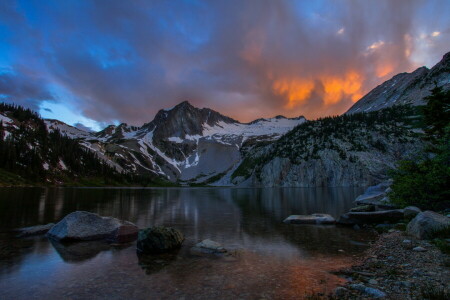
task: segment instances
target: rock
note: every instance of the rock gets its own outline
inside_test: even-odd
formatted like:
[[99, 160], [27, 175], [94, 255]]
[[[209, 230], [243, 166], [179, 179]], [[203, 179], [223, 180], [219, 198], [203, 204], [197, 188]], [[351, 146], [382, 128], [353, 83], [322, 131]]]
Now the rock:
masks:
[[437, 236], [444, 231], [449, 230], [450, 226], [450, 219], [444, 216], [434, 212], [430, 211], [420, 212], [408, 225], [407, 228], [407, 233], [419, 239], [431, 239]]
[[389, 186], [388, 182], [384, 182], [377, 185], [368, 187], [364, 193], [359, 196], [355, 199], [355, 203], [360, 204], [372, 204], [372, 202], [380, 200], [386, 195], [385, 191]]
[[344, 297], [346, 295], [347, 295], [348, 290], [346, 288], [342, 287], [337, 287], [334, 291], [334, 295], [339, 298]]
[[221, 244], [216, 242], [209, 239], [205, 239], [191, 248], [191, 254], [222, 254], [227, 252], [227, 251]]
[[367, 282], [372, 285], [377, 285], [378, 283], [378, 281], [374, 279], [371, 279]]
[[422, 247], [419, 246], [414, 248], [411, 250], [418, 252], [424, 252], [428, 250]]
[[388, 187], [385, 191], [386, 194], [390, 194], [388, 193], [392, 192], [392, 188], [390, 187]]
[[413, 206], [409, 206], [405, 208], [404, 209], [404, 217], [407, 219], [411, 219], [415, 217], [415, 216], [421, 212], [420, 208]]
[[133, 240], [137, 237], [138, 228], [132, 223], [125, 221], [121, 221], [112, 217], [103, 217], [91, 212], [81, 211], [76, 211], [68, 215], [50, 229], [47, 234], [48, 237], [59, 241], [66, 241], [71, 240], [75, 241], [104, 240], [115, 242], [125, 242]]
[[317, 214], [305, 215], [292, 215], [285, 219], [283, 222], [287, 224], [318, 224], [320, 225], [335, 224], [335, 220], [331, 215], [327, 214], [323, 214], [315, 213]]
[[345, 214], [341, 215], [340, 219], [339, 219], [338, 223], [346, 225], [363, 224], [378, 223], [389, 222], [394, 223], [402, 219], [404, 214], [403, 210], [399, 209], [394, 210], [388, 210], [369, 212], [349, 212]]
[[21, 228], [17, 230], [20, 233], [16, 236], [19, 237], [24, 237], [38, 235], [44, 234], [48, 232], [55, 224], [53, 223], [48, 223], [50, 224], [42, 225], [38, 225], [29, 227]]
[[387, 296], [385, 293], [377, 289], [373, 288], [367, 287], [361, 284], [352, 284], [351, 283], [350, 288], [358, 291], [364, 294], [373, 298], [383, 298]]
[[350, 208], [350, 212], [370, 212], [375, 211], [375, 206], [373, 205], [361, 205], [356, 207], [355, 207], [351, 209]]
[[361, 229], [359, 225], [357, 224], [356, 223], [353, 227], [354, 230], [360, 230]]
[[358, 205], [373, 205], [379, 208], [386, 209], [393, 209], [397, 207], [389, 201], [390, 200], [385, 191], [389, 191], [389, 185], [392, 184], [388, 181], [379, 184], [379, 185], [369, 187], [364, 193], [356, 198], [354, 202]]
[[413, 244], [411, 240], [406, 239], [402, 241], [402, 246], [407, 249], [411, 249], [413, 248]]
[[180, 248], [184, 240], [183, 234], [179, 231], [173, 228], [169, 227], [164, 227], [152, 227], [142, 230], [140, 230], [138, 236], [137, 249], [139, 253], [157, 254], [167, 252], [176, 249]]
[[226, 250], [221, 244], [216, 242], [209, 239], [206, 239], [195, 245], [195, 247], [211, 250], [215, 252], [226, 252]]

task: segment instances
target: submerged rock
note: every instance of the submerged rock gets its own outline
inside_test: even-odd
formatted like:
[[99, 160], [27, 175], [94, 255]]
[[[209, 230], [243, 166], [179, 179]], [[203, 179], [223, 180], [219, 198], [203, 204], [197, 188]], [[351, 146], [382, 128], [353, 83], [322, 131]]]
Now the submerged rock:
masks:
[[19, 237], [25, 237], [30, 236], [41, 235], [46, 233], [56, 224], [52, 223], [48, 223], [50, 224], [42, 225], [38, 225], [29, 227], [21, 228], [17, 230], [20, 233], [16, 236]]
[[419, 239], [431, 239], [437, 236], [443, 232], [450, 229], [450, 219], [445, 216], [439, 214], [432, 211], [426, 211], [420, 213], [408, 224], [407, 229], [407, 233]]
[[140, 230], [138, 236], [137, 249], [139, 253], [157, 254], [167, 252], [176, 249], [180, 248], [184, 240], [184, 237], [182, 233], [174, 228], [160, 226], [162, 227], [152, 227], [142, 230]]
[[283, 222], [287, 224], [316, 224], [320, 225], [335, 224], [335, 220], [331, 215], [327, 214], [323, 214], [315, 213], [317, 214], [305, 215], [292, 215], [285, 219]]
[[363, 224], [380, 223], [389, 222], [393, 223], [403, 219], [404, 213], [400, 208], [395, 210], [390, 210], [367, 212], [349, 212], [345, 214], [341, 215], [340, 219], [339, 219], [338, 223], [346, 225]]
[[226, 253], [227, 251], [221, 244], [216, 242], [209, 239], [205, 239], [191, 248], [191, 253], [196, 254], [200, 253], [205, 254], [217, 254]]
[[126, 221], [122, 221], [112, 217], [103, 217], [91, 212], [81, 211], [76, 211], [68, 215], [50, 229], [50, 230], [47, 234], [48, 237], [59, 241], [78, 241], [101, 240], [105, 240], [113, 242], [127, 242], [136, 239], [138, 230], [137, 226], [130, 222]]

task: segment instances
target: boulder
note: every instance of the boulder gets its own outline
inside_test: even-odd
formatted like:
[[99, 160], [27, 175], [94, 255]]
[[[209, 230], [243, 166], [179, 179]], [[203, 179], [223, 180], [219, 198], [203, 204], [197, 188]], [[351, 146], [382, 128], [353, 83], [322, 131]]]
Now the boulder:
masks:
[[377, 185], [368, 187], [365, 192], [356, 198], [355, 201], [358, 204], [372, 204], [372, 202], [375, 202], [381, 200], [384, 196], [385, 198], [386, 194], [385, 190], [389, 187], [389, 183], [385, 182], [384, 182]]
[[421, 212], [420, 208], [413, 206], [409, 206], [404, 208], [404, 217], [407, 219], [411, 219], [415, 217], [415, 216]]
[[387, 194], [387, 190], [389, 193], [389, 187], [391, 183], [387, 181], [371, 187], [367, 188], [365, 192], [356, 198], [354, 202], [358, 205], [373, 205], [379, 208], [386, 209], [392, 209], [397, 207], [389, 201], [390, 200]]
[[396, 209], [394, 210], [388, 210], [368, 212], [349, 212], [345, 214], [341, 215], [340, 219], [339, 219], [338, 223], [346, 225], [363, 224], [379, 223], [383, 223], [387, 222], [394, 223], [404, 218], [404, 212], [400, 209]]
[[76, 211], [68, 215], [50, 229], [47, 234], [48, 237], [59, 241], [79, 241], [102, 240], [113, 242], [127, 242], [136, 239], [138, 230], [137, 226], [130, 222], [122, 221], [112, 217], [103, 217], [91, 212], [81, 211]]
[[46, 233], [56, 224], [52, 223], [48, 223], [50, 224], [42, 225], [38, 225], [29, 227], [21, 228], [17, 230], [19, 232], [17, 236], [18, 237], [25, 237], [30, 236], [41, 235]]
[[450, 229], [450, 219], [445, 216], [439, 214], [432, 211], [426, 211], [420, 213], [408, 224], [407, 229], [407, 233], [419, 239], [431, 239], [437, 236], [443, 232]]
[[335, 220], [331, 215], [327, 214], [323, 214], [315, 213], [316, 214], [306, 215], [292, 215], [285, 219], [283, 222], [287, 224], [316, 224], [320, 225], [335, 224]]
[[350, 212], [368, 212], [375, 211], [375, 206], [373, 205], [361, 205], [356, 207], [355, 207], [351, 209], [350, 208]]
[[182, 233], [174, 228], [160, 226], [162, 227], [152, 227], [142, 230], [140, 230], [138, 236], [137, 249], [139, 253], [149, 254], [153, 254], [164, 253], [175, 249], [180, 248], [184, 240], [184, 237]]

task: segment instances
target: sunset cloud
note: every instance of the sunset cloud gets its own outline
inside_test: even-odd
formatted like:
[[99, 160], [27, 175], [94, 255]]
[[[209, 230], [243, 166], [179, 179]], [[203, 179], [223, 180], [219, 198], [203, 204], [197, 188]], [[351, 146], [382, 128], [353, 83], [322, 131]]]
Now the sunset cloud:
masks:
[[[13, 70], [14, 76], [0, 72], [0, 93], [3, 99], [34, 107], [48, 101], [69, 107], [85, 118], [103, 123], [124, 121], [137, 126], [152, 119], [159, 109], [173, 106], [185, 99], [200, 107], [209, 107], [242, 121], [282, 114], [291, 117], [301, 115], [311, 118], [342, 113], [367, 92], [396, 73], [410, 71], [424, 64], [435, 64], [448, 50], [450, 21], [447, 16], [450, 6], [449, 1], [263, 1], [189, 1], [127, 1], [111, 0], [106, 4], [102, 1], [8, 1], [0, 1], [0, 70], [6, 68]], [[427, 28], [429, 18], [433, 18], [433, 28]], [[427, 32], [425, 41], [420, 39], [421, 32]], [[427, 11], [433, 11], [432, 17]]]

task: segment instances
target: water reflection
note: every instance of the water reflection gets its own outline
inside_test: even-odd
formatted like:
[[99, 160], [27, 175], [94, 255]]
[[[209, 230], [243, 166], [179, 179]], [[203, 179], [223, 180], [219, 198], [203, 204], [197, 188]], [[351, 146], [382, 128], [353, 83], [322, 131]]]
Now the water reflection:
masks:
[[[37, 298], [59, 297], [86, 298], [124, 297], [134, 299], [187, 297], [194, 298], [264, 297], [275, 297], [298, 298], [299, 293], [312, 289], [322, 289], [336, 284], [339, 279], [325, 271], [350, 263], [352, 255], [361, 253], [365, 244], [371, 237], [351, 229], [332, 226], [299, 226], [282, 224], [282, 220], [290, 214], [328, 213], [337, 217], [351, 206], [353, 200], [363, 190], [350, 188], [304, 189], [295, 188], [283, 189], [98, 189], [57, 188], [47, 189], [23, 188], [15, 189], [0, 188], [0, 298], [26, 298], [32, 295]], [[44, 237], [14, 239], [9, 232], [14, 228], [59, 221], [62, 217], [76, 210], [84, 210], [128, 220], [137, 224], [140, 228], [156, 225], [172, 226], [182, 231], [187, 239], [178, 253], [158, 257], [152, 256], [136, 256], [135, 243], [119, 248], [107, 244], [95, 242], [69, 244], [51, 243]], [[219, 242], [226, 248], [239, 254], [234, 261], [217, 260], [189, 255], [189, 250], [193, 245], [206, 238]], [[267, 285], [274, 279], [281, 283], [277, 291], [275, 283]], [[51, 287], [44, 284], [53, 279]]]

